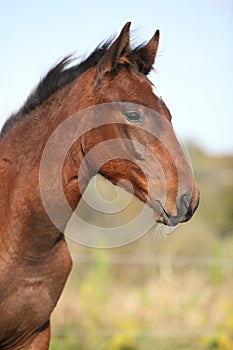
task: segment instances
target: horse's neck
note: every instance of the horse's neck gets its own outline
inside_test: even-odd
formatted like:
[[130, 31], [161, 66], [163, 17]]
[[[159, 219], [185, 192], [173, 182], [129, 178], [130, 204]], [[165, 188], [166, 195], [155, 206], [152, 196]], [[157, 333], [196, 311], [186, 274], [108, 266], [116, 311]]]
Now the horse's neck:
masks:
[[[39, 183], [40, 163], [41, 157], [45, 146], [50, 136], [60, 123], [68, 117], [70, 113], [74, 113], [78, 106], [74, 106], [74, 101], [65, 100], [65, 95], [71, 90], [66, 87], [63, 91], [59, 91], [57, 96], [52, 98], [42, 106], [36, 110], [32, 112], [32, 116], [27, 116], [12, 127], [1, 141], [0, 158], [0, 174], [1, 178], [0, 191], [0, 196], [6, 203], [1, 203], [0, 214], [0, 218], [4, 220], [5, 225], [1, 225], [1, 230], [6, 230], [12, 236], [16, 246], [19, 245], [20, 240], [24, 242], [26, 250], [35, 254], [48, 250], [56, 243], [60, 236], [60, 231], [51, 221], [47, 213], [42, 200]], [[63, 182], [64, 194], [73, 210], [81, 198], [81, 191], [83, 191], [88, 182], [88, 171], [80, 173], [83, 178], [79, 178], [79, 186], [81, 183], [82, 189], [80, 189], [76, 180], [80, 164], [82, 161], [83, 157], [80, 145], [77, 143], [75, 163], [69, 155], [65, 159], [63, 170]], [[49, 200], [49, 206], [59, 207], [59, 200], [61, 199], [56, 197], [56, 180], [54, 186], [53, 196]], [[65, 227], [69, 218], [68, 214], [63, 220], [63, 227]], [[62, 207], [58, 208], [62, 214]], [[73, 104], [73, 110], [69, 105]], [[48, 164], [48, 168], [52, 165]]]

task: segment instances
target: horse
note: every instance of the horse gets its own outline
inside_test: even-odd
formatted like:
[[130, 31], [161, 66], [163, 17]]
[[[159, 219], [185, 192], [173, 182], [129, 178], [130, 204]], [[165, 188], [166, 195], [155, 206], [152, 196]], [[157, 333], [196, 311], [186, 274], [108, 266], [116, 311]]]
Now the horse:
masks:
[[[0, 194], [1, 200], [0, 217], [1, 221], [0, 236], [0, 350], [16, 349], [48, 350], [50, 341], [50, 317], [59, 299], [72, 266], [72, 262], [63, 231], [91, 178], [98, 173], [114, 184], [118, 183], [152, 208], [156, 222], [170, 226], [190, 220], [198, 206], [199, 200], [199, 191], [191, 168], [172, 127], [170, 111], [162, 99], [154, 92], [153, 85], [147, 76], [152, 69], [158, 49], [159, 39], [159, 29], [147, 43], [132, 47], [130, 43], [130, 21], [124, 25], [118, 37], [103, 42], [86, 58], [74, 65], [72, 56], [67, 56], [54, 66], [40, 82], [21, 108], [6, 121], [0, 134]], [[62, 170], [57, 167], [59, 152], [64, 149], [58, 145], [68, 138], [56, 132], [69, 118], [77, 113], [81, 115], [75, 121], [75, 130], [84, 130], [73, 143], [63, 156]], [[89, 113], [87, 125], [92, 120], [94, 127], [81, 129], [83, 111], [99, 106], [106, 106], [108, 113], [104, 113], [104, 122], [96, 127], [95, 122], [101, 114]], [[47, 144], [51, 145], [49, 163], [43, 168], [40, 167]], [[72, 210], [67, 211], [60, 196], [60, 184], [62, 184], [63, 195]], [[59, 218], [59, 223], [55, 223], [48, 213], [51, 208]], [[47, 170], [47, 181], [40, 181], [40, 172]], [[127, 157], [111, 157], [116, 149]], [[102, 143], [101, 151], [91, 152]], [[106, 141], [114, 141], [114, 148]], [[68, 135], [72, 137], [72, 127]], [[126, 139], [133, 142], [127, 144]], [[112, 102], [113, 108], [108, 107]]]

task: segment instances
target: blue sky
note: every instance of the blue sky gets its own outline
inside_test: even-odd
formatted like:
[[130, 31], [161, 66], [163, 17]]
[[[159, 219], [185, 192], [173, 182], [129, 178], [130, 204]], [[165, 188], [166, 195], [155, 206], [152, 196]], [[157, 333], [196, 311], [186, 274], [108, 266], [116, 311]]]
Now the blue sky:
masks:
[[226, 154], [233, 153], [233, 114], [232, 110], [233, 98], [233, 0], [173, 0], [115, 1], [80, 1], [68, 0], [64, 1], [44, 0], [34, 2], [27, 0], [16, 1], [9, 0], [0, 2], [0, 127], [13, 111], [17, 110], [44, 73], [56, 62], [68, 53], [75, 53], [79, 57], [92, 51], [99, 42], [115, 33], [118, 33], [125, 22], [131, 20], [134, 36], [138, 42], [149, 40], [157, 28], [161, 31], [159, 54], [155, 65], [156, 71], [151, 74], [150, 78], [157, 87], [161, 95], [171, 111], [173, 118], [173, 124], [179, 136], [184, 140], [191, 139], [212, 154]]

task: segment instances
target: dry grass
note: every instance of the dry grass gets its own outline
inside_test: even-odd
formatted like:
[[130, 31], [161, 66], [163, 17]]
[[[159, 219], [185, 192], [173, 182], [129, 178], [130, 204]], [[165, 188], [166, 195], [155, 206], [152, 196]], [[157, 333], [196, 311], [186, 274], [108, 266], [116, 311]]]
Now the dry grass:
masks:
[[[112, 350], [135, 349], [146, 350], [153, 349], [153, 344], [159, 346], [159, 349], [210, 349], [208, 341], [202, 342], [210, 335], [214, 334], [229, 321], [233, 307], [232, 289], [233, 291], [232, 266], [227, 269], [219, 265], [211, 266], [185, 266], [176, 267], [170, 264], [158, 266], [154, 265], [144, 265], [116, 264], [109, 262], [109, 251], [95, 251], [94, 255], [88, 250], [89, 262], [75, 265], [67, 285], [58, 306], [53, 315], [53, 332], [58, 336], [64, 336], [63, 341], [73, 339], [74, 348], [67, 345], [66, 349], [102, 350]], [[181, 245], [178, 250], [178, 243], [173, 246], [175, 250], [184, 251]], [[78, 248], [79, 253], [83, 254], [85, 248]], [[168, 243], [163, 240], [160, 245], [164, 247]], [[229, 245], [222, 244], [225, 249], [229, 249]], [[214, 349], [231, 350], [226, 347]], [[61, 349], [54, 344], [53, 349]], [[147, 244], [140, 242], [144, 248]], [[123, 247], [120, 253], [125, 252]], [[224, 250], [219, 248], [218, 252]]]

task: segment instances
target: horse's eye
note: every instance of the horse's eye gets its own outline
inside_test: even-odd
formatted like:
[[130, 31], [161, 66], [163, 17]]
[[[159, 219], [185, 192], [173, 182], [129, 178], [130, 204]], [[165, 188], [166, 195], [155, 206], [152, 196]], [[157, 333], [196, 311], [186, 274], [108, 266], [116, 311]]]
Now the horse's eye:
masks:
[[144, 119], [143, 115], [137, 111], [130, 111], [128, 112], [124, 112], [124, 114], [127, 120], [131, 122], [142, 122]]

